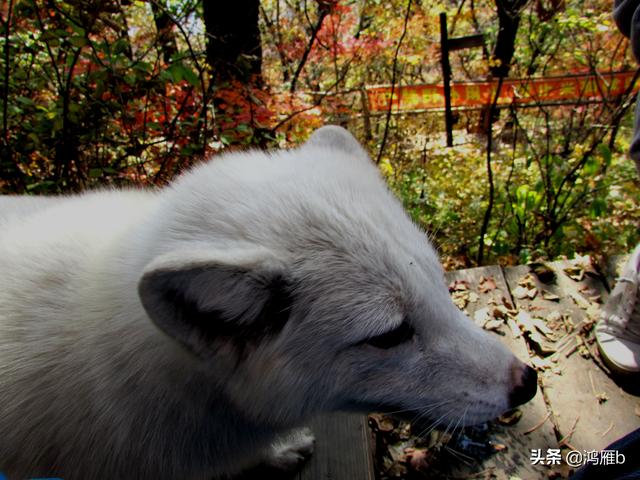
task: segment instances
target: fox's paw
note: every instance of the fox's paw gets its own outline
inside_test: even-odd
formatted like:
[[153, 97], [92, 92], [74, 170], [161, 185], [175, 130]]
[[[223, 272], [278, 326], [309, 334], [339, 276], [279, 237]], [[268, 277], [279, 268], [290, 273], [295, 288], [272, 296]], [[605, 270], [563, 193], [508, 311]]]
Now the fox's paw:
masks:
[[273, 443], [265, 463], [270, 467], [283, 471], [293, 471], [298, 469], [310, 456], [314, 451], [315, 438], [311, 430], [307, 427], [293, 430]]

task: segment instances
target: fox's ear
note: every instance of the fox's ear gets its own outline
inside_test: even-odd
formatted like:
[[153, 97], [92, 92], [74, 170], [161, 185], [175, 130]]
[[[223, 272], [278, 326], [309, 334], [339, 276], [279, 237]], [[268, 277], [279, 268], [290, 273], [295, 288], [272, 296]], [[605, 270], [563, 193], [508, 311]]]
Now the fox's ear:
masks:
[[370, 160], [367, 153], [355, 137], [347, 130], [339, 126], [333, 125], [329, 125], [320, 128], [313, 133], [305, 145], [312, 146], [321, 146], [325, 148], [336, 149], [363, 159]]
[[222, 347], [231, 347], [241, 358], [246, 348], [257, 344], [266, 337], [278, 333], [287, 322], [292, 301], [291, 291], [284, 275], [284, 268], [267, 252], [260, 250], [217, 253], [208, 252], [181, 252], [161, 256], [151, 263], [145, 270], [138, 287], [140, 299], [148, 315], [159, 328], [200, 357], [210, 357]]

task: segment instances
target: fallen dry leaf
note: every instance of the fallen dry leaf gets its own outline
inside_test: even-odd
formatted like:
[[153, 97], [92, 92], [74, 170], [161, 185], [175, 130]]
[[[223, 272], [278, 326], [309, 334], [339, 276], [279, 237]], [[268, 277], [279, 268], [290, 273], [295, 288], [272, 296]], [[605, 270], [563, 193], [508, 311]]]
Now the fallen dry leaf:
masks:
[[507, 322], [506, 322], [510, 329], [512, 334], [512, 338], [517, 339], [521, 337], [522, 333], [516, 323], [516, 322], [511, 319], [508, 319]]
[[561, 298], [557, 295], [553, 293], [546, 290], [542, 290], [542, 298], [549, 301], [554, 301], [558, 302], [560, 299]]
[[517, 314], [517, 310], [513, 305], [506, 297], [502, 297], [502, 300], [501, 298], [502, 304], [511, 312], [509, 313], [515, 316]]
[[565, 274], [570, 278], [575, 281], [581, 281], [584, 279], [585, 271], [580, 265], [573, 265], [575, 266], [571, 266], [564, 269]]
[[549, 358], [543, 358], [536, 356], [531, 359], [531, 362], [533, 366], [536, 370], [543, 371], [552, 368], [551, 359]]
[[462, 291], [469, 290], [469, 286], [468, 281], [464, 280], [455, 280], [449, 284], [449, 290], [450, 292], [457, 291]]
[[547, 325], [544, 320], [534, 316], [531, 320], [536, 329], [546, 337], [554, 342], [557, 338], [556, 335]]
[[498, 423], [509, 426], [513, 425], [520, 421], [522, 417], [522, 411], [518, 408], [505, 412], [504, 414], [497, 418]]
[[465, 309], [469, 302], [470, 298], [470, 292], [467, 290], [459, 290], [451, 292], [451, 297], [454, 304], [461, 310]]
[[492, 449], [496, 452], [504, 451], [507, 450], [507, 446], [505, 444], [499, 443], [491, 443], [491, 445]]
[[576, 254], [573, 261], [575, 265], [583, 269], [586, 274], [596, 277], [598, 277], [598, 272], [595, 266], [592, 258], [588, 255], [581, 256]]
[[423, 472], [427, 471], [430, 465], [430, 461], [434, 454], [427, 449], [423, 448], [410, 448], [405, 451], [410, 467], [416, 471]]
[[369, 415], [369, 423], [374, 431], [389, 432], [395, 429], [395, 423], [390, 417], [380, 414], [375, 413]]
[[534, 277], [529, 273], [519, 279], [518, 284], [519, 285], [528, 288], [528, 289], [537, 287], [536, 286], [536, 281]]
[[580, 355], [584, 358], [590, 358], [591, 356], [590, 352], [584, 341], [581, 336], [580, 337], [579, 335], [575, 337], [577, 346], [577, 350]]
[[485, 323], [483, 327], [485, 330], [492, 331], [499, 333], [501, 334], [500, 329], [504, 324], [505, 323], [501, 320], [495, 319], [490, 319]]
[[481, 293], [487, 293], [496, 289], [497, 285], [494, 278], [492, 276], [488, 277], [481, 276], [478, 287], [478, 291]]
[[388, 450], [390, 455], [393, 460], [394, 464], [401, 464], [406, 463], [407, 457], [406, 451], [413, 446], [413, 442], [401, 442], [389, 445]]
[[520, 285], [514, 289], [513, 294], [517, 299], [526, 299], [524, 298], [533, 299], [536, 297], [538, 292], [537, 288], [528, 288], [524, 286]]
[[539, 355], [544, 357], [556, 352], [556, 349], [547, 341], [539, 331], [534, 320], [527, 312], [522, 311], [516, 316], [516, 321], [532, 349]]
[[499, 319], [506, 320], [511, 314], [510, 310], [509, 310], [503, 305], [497, 305], [492, 311], [492, 316], [497, 319]]
[[483, 328], [486, 323], [490, 320], [491, 316], [490, 316], [488, 307], [483, 307], [485, 308], [478, 309], [474, 314], [474, 315], [473, 319], [475, 324], [480, 327]]

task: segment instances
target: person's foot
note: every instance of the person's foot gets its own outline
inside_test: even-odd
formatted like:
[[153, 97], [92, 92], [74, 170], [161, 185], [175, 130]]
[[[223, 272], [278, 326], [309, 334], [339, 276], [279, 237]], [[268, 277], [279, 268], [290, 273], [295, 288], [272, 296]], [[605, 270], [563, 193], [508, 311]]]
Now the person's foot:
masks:
[[601, 317], [595, 328], [595, 335], [600, 352], [606, 364], [615, 372], [621, 374], [630, 374], [640, 372], [640, 244], [632, 254], [602, 310]]

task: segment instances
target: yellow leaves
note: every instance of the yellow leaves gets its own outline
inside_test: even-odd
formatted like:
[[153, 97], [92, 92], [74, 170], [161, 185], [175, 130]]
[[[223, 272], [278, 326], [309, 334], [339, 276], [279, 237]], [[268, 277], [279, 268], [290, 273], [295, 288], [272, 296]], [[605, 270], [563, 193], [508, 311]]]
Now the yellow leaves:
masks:
[[487, 62], [489, 67], [491, 68], [496, 67], [498, 67], [502, 65], [502, 61], [498, 58], [494, 57], [490, 57]]
[[393, 175], [394, 173], [394, 169], [389, 159], [387, 158], [383, 158], [379, 164], [379, 168], [381, 172], [385, 177], [389, 177]]

